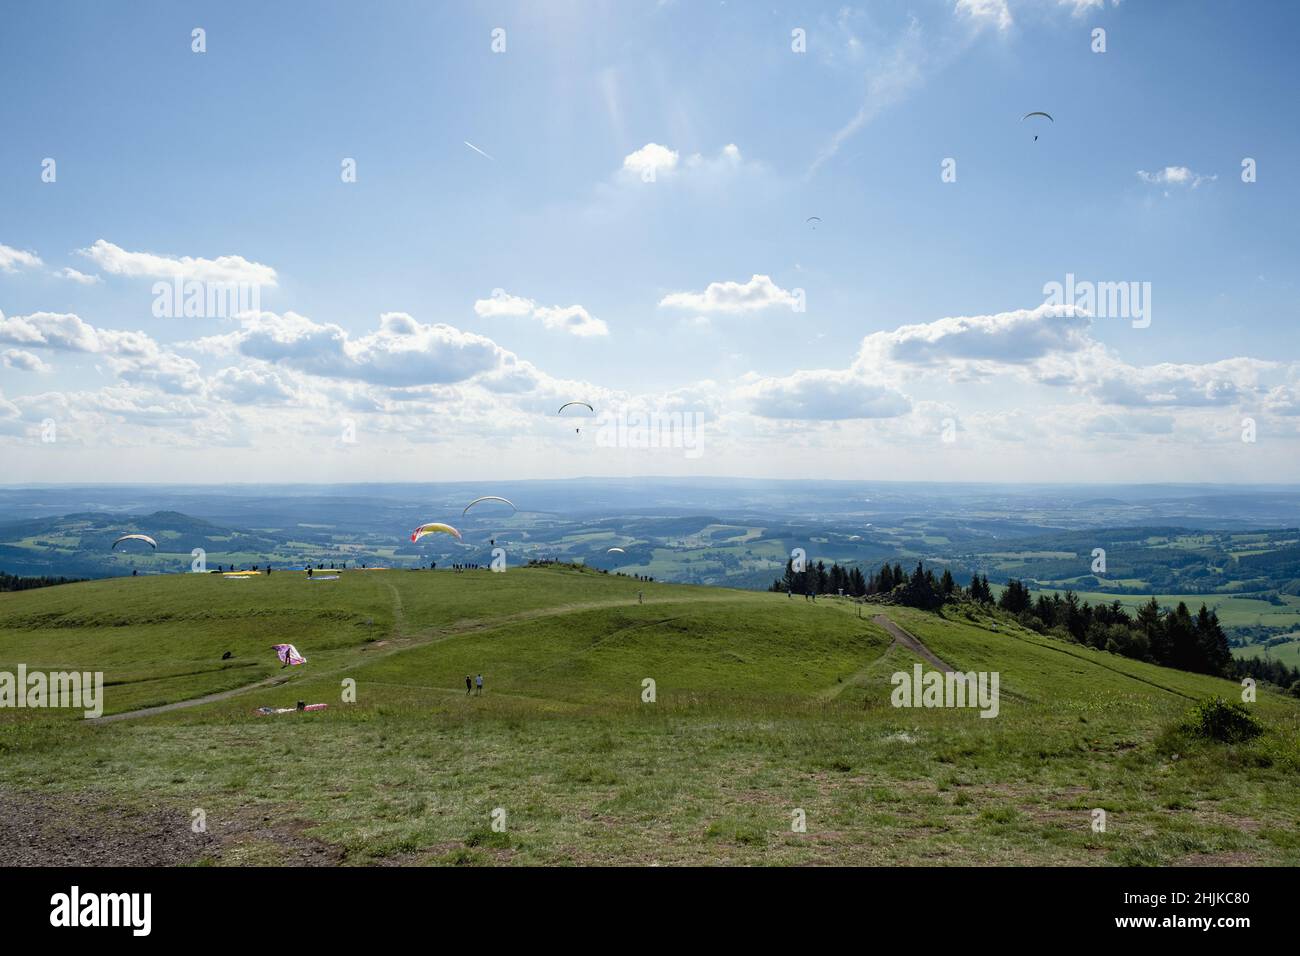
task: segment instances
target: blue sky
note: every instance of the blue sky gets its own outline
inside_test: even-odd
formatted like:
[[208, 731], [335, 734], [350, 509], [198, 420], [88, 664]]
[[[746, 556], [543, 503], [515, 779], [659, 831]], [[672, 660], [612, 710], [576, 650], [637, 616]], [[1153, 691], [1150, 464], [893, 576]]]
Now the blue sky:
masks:
[[[1290, 481], [1300, 448], [1295, 155], [1300, 78], [1290, 47], [1300, 16], [1291, 5], [1032, 0], [844, 4], [620, 3], [349, 4], [31, 4], [7, 8], [0, 36], [0, 119], [0, 433], [11, 481], [108, 480], [349, 480], [657, 474], [924, 479]], [[576, 433], [553, 412], [574, 398], [599, 409], [697, 422], [696, 451], [630, 448], [598, 419]], [[238, 279], [259, 282], [258, 314], [157, 317], [155, 281]], [[1096, 283], [1150, 283], [1149, 325], [1073, 303], [1044, 307], [1044, 286], [1072, 275]], [[1025, 112], [1054, 115], [1035, 143]], [[1244, 158], [1256, 161], [1257, 182], [1242, 182]], [[206, 53], [192, 51], [192, 29], [205, 30]], [[1105, 29], [1105, 53], [1092, 52], [1094, 28]]]

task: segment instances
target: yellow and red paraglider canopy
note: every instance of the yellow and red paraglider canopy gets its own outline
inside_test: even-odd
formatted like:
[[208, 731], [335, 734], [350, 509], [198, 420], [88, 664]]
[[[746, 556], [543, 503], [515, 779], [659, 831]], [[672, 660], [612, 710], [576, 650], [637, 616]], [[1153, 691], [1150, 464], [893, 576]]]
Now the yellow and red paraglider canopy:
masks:
[[427, 535], [435, 533], [443, 533], [448, 534], [454, 537], [458, 540], [462, 540], [462, 535], [458, 530], [448, 524], [435, 522], [424, 524], [416, 528], [411, 534], [411, 541], [414, 542]]

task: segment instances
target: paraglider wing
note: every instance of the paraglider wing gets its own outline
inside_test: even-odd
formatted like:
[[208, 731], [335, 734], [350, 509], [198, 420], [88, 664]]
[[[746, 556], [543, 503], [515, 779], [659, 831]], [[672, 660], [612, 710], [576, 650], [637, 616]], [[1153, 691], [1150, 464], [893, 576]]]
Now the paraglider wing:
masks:
[[624, 549], [617, 547], [612, 547], [607, 550], [606, 554], [613, 553], [625, 554]]
[[557, 414], [562, 413], [567, 408], [571, 406], [578, 406], [585, 407], [594, 414], [594, 407], [585, 402], [575, 401], [573, 402], [568, 402], [564, 404], [557, 410]]
[[157, 549], [156, 541], [151, 537], [141, 534], [127, 534], [120, 537], [113, 542], [110, 550], [114, 550], [121, 542], [129, 540], [140, 540], [145, 542], [155, 550]]
[[427, 535], [435, 533], [443, 533], [448, 534], [454, 537], [458, 540], [463, 540], [460, 532], [452, 526], [442, 523], [427, 523], [416, 528], [411, 534], [411, 541], [414, 542]]
[[278, 644], [273, 646], [282, 664], [294, 666], [306, 663], [306, 658], [299, 653], [294, 645], [290, 644]]
[[[1042, 117], [1054, 124], [1054, 119], [1050, 114], [1040, 111], [1034, 111], [1026, 114], [1022, 117], [1022, 123], [1032, 117]], [[1034, 138], [1035, 142], [1039, 137], [1035, 133]]]
[[480, 503], [488, 501], [494, 501], [501, 502], [508, 505], [516, 512], [518, 511], [517, 507], [508, 499], [498, 496], [483, 496], [472, 501], [467, 505], [463, 511], [463, 515], [467, 513], [471, 508]]

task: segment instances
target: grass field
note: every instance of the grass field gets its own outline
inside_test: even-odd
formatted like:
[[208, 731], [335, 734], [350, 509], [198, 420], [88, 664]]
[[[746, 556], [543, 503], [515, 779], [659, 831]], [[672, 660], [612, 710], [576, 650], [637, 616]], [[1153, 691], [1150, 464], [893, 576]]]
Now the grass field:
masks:
[[[1198, 697], [1240, 695], [1231, 682], [1154, 667], [980, 619], [947, 619], [917, 611], [828, 600], [810, 604], [779, 594], [660, 584], [558, 567], [511, 569], [507, 574], [397, 571], [344, 572], [338, 581], [311, 582], [290, 572], [238, 582], [207, 574], [117, 579], [0, 595], [0, 668], [103, 670], [108, 715], [248, 687], [246, 692], [195, 707], [94, 725], [67, 711], [0, 710], [0, 790], [58, 801], [92, 801], [126, 819], [150, 812], [187, 828], [194, 810], [204, 811], [210, 834], [192, 862], [266, 863], [298, 860], [308, 844], [325, 860], [355, 863], [1170, 864], [1299, 862], [1300, 704], [1267, 692], [1252, 706], [1269, 731], [1247, 745], [1192, 741], [1175, 727]], [[890, 705], [890, 675], [918, 661], [869, 618], [882, 610], [958, 670], [998, 671], [1003, 699], [994, 720], [967, 709], [899, 709]], [[292, 641], [310, 658], [304, 667], [282, 671], [268, 645]], [[298, 700], [329, 703], [326, 712], [257, 717], [254, 708], [291, 706]], [[467, 697], [464, 676], [482, 672], [487, 692]], [[1091, 831], [1091, 809], [1108, 811], [1107, 833]], [[343, 703], [345, 681], [355, 681], [356, 701]], [[654, 680], [655, 702], [642, 700], [646, 679]], [[798, 810], [806, 817], [806, 833], [790, 826]], [[504, 832], [490, 824], [504, 810]]]
[[[1281, 595], [1282, 605], [1274, 605], [1262, 600], [1221, 594], [1171, 593], [1154, 595], [1162, 607], [1175, 607], [1180, 602], [1184, 602], [1194, 614], [1202, 604], [1216, 611], [1224, 627], [1260, 625], [1279, 627], [1300, 627], [1300, 596]], [[1133, 611], [1147, 603], [1152, 595], [1131, 595], [1075, 590], [1078, 599], [1094, 604], [1110, 604], [1116, 601]], [[1034, 587], [1034, 593], [1057, 594], [1065, 595], [1065, 590]]]
[[1300, 668], [1300, 637], [1269, 647], [1259, 644], [1249, 645], [1234, 649], [1234, 654], [1239, 657], [1277, 660], [1292, 668]]

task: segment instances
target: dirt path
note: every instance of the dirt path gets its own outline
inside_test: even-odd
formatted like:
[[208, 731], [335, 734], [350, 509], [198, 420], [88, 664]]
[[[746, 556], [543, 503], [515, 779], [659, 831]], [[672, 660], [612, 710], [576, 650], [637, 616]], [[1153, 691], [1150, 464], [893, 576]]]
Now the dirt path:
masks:
[[946, 673], [955, 670], [934, 654], [917, 638], [893, 622], [883, 614], [878, 614], [872, 619], [874, 623], [883, 628], [893, 639], [880, 655], [870, 661], [848, 678], [818, 693], [818, 699], [829, 702], [840, 696], [847, 687], [858, 686], [859, 681], [895, 646], [903, 646], [916, 655], [928, 661]]
[[241, 687], [196, 698], [130, 711], [88, 719], [86, 723], [95, 724], [111, 723], [121, 720], [149, 716], [225, 700], [238, 695], [261, 688], [287, 682], [288, 678], [276, 676]]
[[882, 627], [894, 638], [894, 644], [902, 645], [913, 653], [927, 661], [945, 673], [955, 672], [953, 668], [928, 649], [920, 640], [896, 624], [883, 614], [878, 614], [873, 618], [873, 622]]

